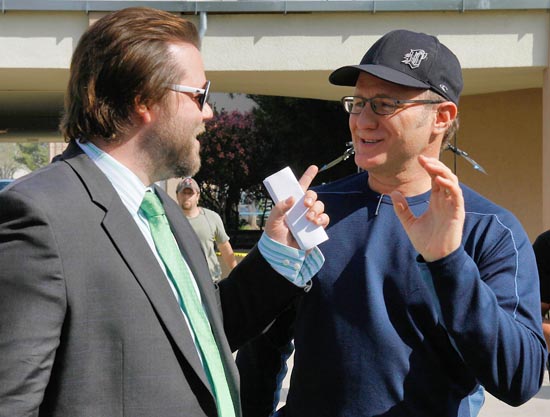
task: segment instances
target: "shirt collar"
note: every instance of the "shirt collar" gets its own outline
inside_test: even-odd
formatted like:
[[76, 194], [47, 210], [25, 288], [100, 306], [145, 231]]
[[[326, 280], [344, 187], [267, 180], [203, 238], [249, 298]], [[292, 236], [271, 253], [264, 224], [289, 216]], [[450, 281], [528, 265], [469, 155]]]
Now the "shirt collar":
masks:
[[151, 186], [145, 186], [139, 178], [128, 168], [111, 156], [90, 142], [81, 143], [78, 139], [77, 144], [84, 152], [97, 166], [106, 176], [112, 184], [123, 203], [131, 213], [138, 213], [140, 205], [147, 190], [152, 190]]

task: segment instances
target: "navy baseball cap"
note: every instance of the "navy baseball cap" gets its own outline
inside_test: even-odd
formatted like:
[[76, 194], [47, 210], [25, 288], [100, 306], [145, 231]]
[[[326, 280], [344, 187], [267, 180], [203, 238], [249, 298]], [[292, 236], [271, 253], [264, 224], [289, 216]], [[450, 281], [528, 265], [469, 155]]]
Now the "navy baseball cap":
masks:
[[332, 84], [346, 86], [355, 86], [360, 72], [365, 72], [382, 79], [400, 85], [416, 88], [431, 90], [458, 105], [459, 97], [463, 87], [462, 73], [460, 64], [456, 56], [434, 36], [405, 30], [396, 30], [388, 33], [373, 44], [363, 57], [359, 65], [344, 66], [336, 70], [329, 76], [329, 80]]

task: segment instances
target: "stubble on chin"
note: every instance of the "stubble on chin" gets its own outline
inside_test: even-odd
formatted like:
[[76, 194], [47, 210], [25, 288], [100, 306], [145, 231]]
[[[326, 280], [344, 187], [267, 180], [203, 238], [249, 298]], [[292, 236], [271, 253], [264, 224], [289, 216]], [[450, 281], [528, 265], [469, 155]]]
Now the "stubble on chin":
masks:
[[174, 177], [192, 177], [199, 171], [201, 166], [200, 149], [200, 144], [196, 138], [205, 131], [204, 124], [198, 127], [196, 132], [184, 148], [179, 156], [178, 161], [175, 162], [174, 167]]
[[194, 176], [199, 170], [201, 165], [200, 152], [200, 145], [196, 138], [200, 134], [205, 131], [204, 123], [196, 127], [194, 134], [190, 135], [184, 131], [177, 135], [178, 128], [171, 125], [167, 126], [162, 124], [151, 129], [141, 142], [143, 147], [144, 153], [148, 155], [148, 159], [154, 173], [155, 180], [181, 177]]
[[174, 165], [173, 177], [192, 177], [200, 170], [201, 162], [199, 148], [197, 147], [196, 154], [192, 155], [186, 155], [181, 157]]

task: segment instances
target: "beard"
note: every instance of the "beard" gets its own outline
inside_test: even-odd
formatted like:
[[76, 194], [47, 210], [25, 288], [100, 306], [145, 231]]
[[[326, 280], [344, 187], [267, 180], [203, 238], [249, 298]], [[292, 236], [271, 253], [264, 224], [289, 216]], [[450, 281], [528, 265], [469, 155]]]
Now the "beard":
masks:
[[[172, 177], [193, 177], [199, 170], [201, 165], [200, 152], [200, 147], [197, 142], [194, 146], [185, 146], [180, 149], [180, 157], [176, 158], [175, 153], [172, 154], [174, 157], [171, 165], [172, 171], [169, 176]], [[168, 155], [166, 159], [169, 159]]]
[[193, 177], [199, 170], [201, 165], [200, 152], [200, 145], [196, 138], [205, 131], [203, 122], [198, 126], [185, 126], [173, 119], [169, 122], [163, 121], [158, 123], [151, 127], [141, 142], [142, 149], [148, 157], [156, 181], [162, 180], [175, 177]]

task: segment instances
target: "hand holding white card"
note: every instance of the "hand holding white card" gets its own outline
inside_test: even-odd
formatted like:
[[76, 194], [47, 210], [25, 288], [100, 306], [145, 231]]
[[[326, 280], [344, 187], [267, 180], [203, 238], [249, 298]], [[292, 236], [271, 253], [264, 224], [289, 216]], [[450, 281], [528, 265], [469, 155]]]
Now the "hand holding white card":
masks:
[[304, 205], [304, 193], [296, 178], [289, 167], [287, 167], [266, 178], [263, 182], [271, 197], [275, 203], [286, 199], [292, 195], [296, 202], [286, 215], [286, 221], [289, 228], [301, 249], [308, 250], [327, 240], [328, 237], [323, 227], [315, 225], [306, 219], [305, 215], [308, 210]]

